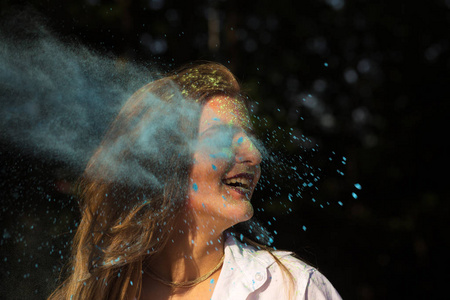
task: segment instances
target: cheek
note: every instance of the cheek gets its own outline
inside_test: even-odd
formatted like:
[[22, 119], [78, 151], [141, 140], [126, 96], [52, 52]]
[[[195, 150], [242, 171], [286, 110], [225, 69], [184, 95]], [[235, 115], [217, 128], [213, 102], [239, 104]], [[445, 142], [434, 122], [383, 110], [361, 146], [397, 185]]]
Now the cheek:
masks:
[[209, 183], [205, 182], [200, 182], [197, 184], [193, 183], [189, 189], [188, 196], [186, 204], [188, 208], [193, 211], [202, 212], [212, 212], [214, 207], [217, 202], [220, 193], [219, 189], [216, 184], [214, 186]]
[[234, 153], [232, 145], [232, 140], [220, 143], [209, 143], [206, 141], [200, 144], [195, 156], [196, 156], [198, 161], [211, 161], [211, 162], [219, 160], [228, 162], [232, 161], [234, 157]]
[[213, 153], [204, 153], [206, 152], [199, 153], [194, 156], [194, 162], [193, 169], [191, 175], [191, 179], [197, 178], [203, 180], [212, 180], [218, 177], [222, 178], [227, 171], [231, 168], [233, 162], [232, 155], [232, 151], [228, 149], [224, 149]]
[[215, 192], [221, 183], [223, 175], [223, 171], [226, 165], [223, 161], [219, 160], [214, 160], [200, 161], [195, 161], [190, 175], [189, 198], [193, 199], [200, 198], [210, 195]]
[[218, 149], [215, 151], [211, 151], [208, 155], [208, 156], [211, 160], [227, 162], [230, 163], [233, 157], [233, 150], [230, 148], [229, 147], [225, 148]]

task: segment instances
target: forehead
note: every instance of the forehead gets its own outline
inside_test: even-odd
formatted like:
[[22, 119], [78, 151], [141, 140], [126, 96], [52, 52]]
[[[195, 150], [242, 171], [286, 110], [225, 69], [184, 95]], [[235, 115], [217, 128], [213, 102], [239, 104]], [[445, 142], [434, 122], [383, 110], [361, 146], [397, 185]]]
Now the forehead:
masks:
[[201, 132], [212, 126], [219, 124], [225, 124], [242, 127], [247, 130], [252, 128], [249, 114], [244, 102], [234, 97], [230, 97], [221, 95], [213, 97], [204, 105], [200, 119], [199, 130]]

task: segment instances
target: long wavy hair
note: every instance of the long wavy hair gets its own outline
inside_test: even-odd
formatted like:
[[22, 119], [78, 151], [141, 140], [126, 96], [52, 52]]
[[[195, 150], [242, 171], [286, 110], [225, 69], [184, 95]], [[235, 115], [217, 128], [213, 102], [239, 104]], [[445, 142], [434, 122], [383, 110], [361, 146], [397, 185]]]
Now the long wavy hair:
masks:
[[[82, 218], [73, 241], [71, 258], [67, 269], [70, 274], [50, 296], [48, 300], [61, 299], [139, 299], [142, 282], [143, 264], [150, 257], [164, 248], [177, 217], [184, 207], [188, 189], [190, 169], [193, 163], [191, 142], [197, 138], [201, 107], [214, 95], [223, 94], [238, 98], [248, 105], [247, 97], [243, 95], [237, 80], [227, 68], [218, 63], [201, 63], [188, 65], [169, 75], [145, 85], [129, 98], [111, 125], [102, 142], [90, 160], [78, 184], [79, 202]], [[246, 237], [245, 241], [261, 249], [268, 250], [293, 282], [291, 274], [272, 252], [271, 248]], [[259, 232], [263, 242], [268, 240], [266, 232]], [[249, 227], [261, 227], [251, 221]]]

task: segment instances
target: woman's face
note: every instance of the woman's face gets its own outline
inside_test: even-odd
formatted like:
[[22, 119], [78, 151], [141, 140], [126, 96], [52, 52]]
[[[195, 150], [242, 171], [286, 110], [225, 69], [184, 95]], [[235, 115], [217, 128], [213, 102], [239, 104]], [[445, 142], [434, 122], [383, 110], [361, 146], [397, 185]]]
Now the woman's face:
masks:
[[248, 112], [243, 102], [235, 98], [224, 96], [215, 96], [210, 99], [203, 108], [200, 119], [198, 140], [194, 155], [194, 162], [190, 176], [188, 207], [194, 211], [196, 215], [209, 220], [214, 220], [227, 228], [233, 225], [251, 218], [253, 214], [253, 208], [250, 202], [254, 189], [260, 177], [261, 154], [251, 140], [252, 127]]

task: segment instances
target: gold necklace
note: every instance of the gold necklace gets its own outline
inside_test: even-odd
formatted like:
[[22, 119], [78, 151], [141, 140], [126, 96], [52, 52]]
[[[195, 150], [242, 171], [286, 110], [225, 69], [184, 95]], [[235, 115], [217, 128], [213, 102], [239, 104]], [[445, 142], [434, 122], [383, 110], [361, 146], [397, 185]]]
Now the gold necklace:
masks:
[[158, 275], [148, 268], [144, 271], [147, 274], [153, 279], [154, 279], [165, 285], [175, 288], [186, 288], [194, 286], [204, 281], [220, 268], [223, 263], [225, 256], [225, 254], [224, 254], [218, 264], [210, 271], [202, 276], [190, 281], [180, 282], [168, 281], [163, 279]]

